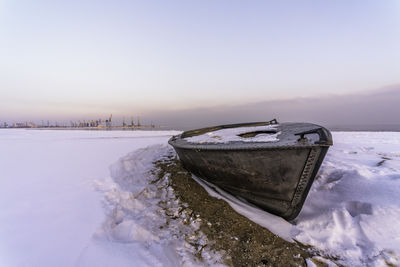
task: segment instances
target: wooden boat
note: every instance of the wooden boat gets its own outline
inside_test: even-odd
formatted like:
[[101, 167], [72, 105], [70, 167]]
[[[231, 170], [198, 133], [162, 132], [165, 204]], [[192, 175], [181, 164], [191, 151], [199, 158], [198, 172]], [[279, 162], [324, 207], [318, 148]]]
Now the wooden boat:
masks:
[[[187, 131], [170, 139], [169, 144], [173, 146], [176, 151], [183, 166], [192, 173], [208, 182], [265, 210], [289, 220], [294, 219], [300, 212], [311, 186], [329, 147], [333, 144], [331, 134], [326, 128], [310, 123], [283, 123], [279, 125], [275, 119], [268, 122], [258, 122], [224, 125]], [[224, 142], [205, 141], [201, 142], [194, 142], [190, 139], [206, 134], [215, 133], [226, 129], [238, 129], [243, 131], [239, 135], [239, 140]], [[252, 139], [263, 136], [274, 135], [278, 137], [275, 141], [252, 141]]]

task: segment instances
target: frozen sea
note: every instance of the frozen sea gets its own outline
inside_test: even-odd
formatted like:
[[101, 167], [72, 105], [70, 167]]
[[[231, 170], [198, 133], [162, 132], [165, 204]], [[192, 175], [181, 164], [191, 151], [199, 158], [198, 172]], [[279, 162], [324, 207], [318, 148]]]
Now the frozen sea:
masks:
[[[149, 183], [152, 162], [172, 152], [166, 141], [177, 131], [86, 131], [5, 129], [0, 131], [0, 266], [192, 266], [198, 263], [193, 259], [191, 248], [177, 236], [178, 231], [189, 232], [197, 228], [194, 224], [187, 227], [177, 224], [173, 230], [165, 231], [160, 230], [163, 219], [155, 204], [159, 199], [167, 199], [173, 192], [161, 193]], [[324, 255], [339, 258], [338, 263], [350, 266], [384, 266], [388, 264], [400, 266], [400, 132], [333, 132], [334, 145], [329, 151], [311, 190], [304, 207], [298, 218], [289, 223], [275, 216], [246, 205], [222, 192], [218, 193], [203, 184], [210, 193], [227, 201], [234, 209], [287, 240], [296, 240], [315, 247]], [[209, 252], [206, 264], [213, 265], [218, 263], [218, 255]]]

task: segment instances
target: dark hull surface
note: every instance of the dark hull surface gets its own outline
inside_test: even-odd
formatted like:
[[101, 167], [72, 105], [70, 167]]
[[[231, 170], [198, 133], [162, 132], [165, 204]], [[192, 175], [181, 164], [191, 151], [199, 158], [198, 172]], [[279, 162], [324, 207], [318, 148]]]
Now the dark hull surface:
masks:
[[[329, 131], [323, 128], [324, 132], [311, 131], [314, 139], [299, 141], [299, 136], [293, 137], [294, 142], [284, 136], [285, 142], [280, 143], [256, 144], [249, 143], [241, 144], [195, 144], [184, 142], [180, 135], [170, 139], [169, 143], [174, 147], [184, 167], [197, 176], [227, 191], [248, 201], [265, 210], [278, 215], [288, 220], [294, 219], [300, 211], [313, 181], [332, 141]], [[320, 126], [309, 124], [301, 124], [302, 127], [294, 127], [288, 134], [294, 135], [298, 128], [304, 132]]]

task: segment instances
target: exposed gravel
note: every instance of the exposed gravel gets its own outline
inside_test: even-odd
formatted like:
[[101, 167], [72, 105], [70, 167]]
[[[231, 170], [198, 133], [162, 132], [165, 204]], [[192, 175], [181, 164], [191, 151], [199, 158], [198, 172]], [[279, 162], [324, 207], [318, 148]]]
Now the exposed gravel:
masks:
[[[170, 180], [170, 185], [182, 203], [186, 203], [183, 207], [192, 217], [197, 217], [200, 222], [200, 230], [206, 235], [209, 242], [206, 246], [224, 255], [224, 260], [227, 265], [232, 266], [306, 266], [306, 259], [310, 259], [314, 256], [308, 249], [300, 244], [287, 242], [271, 232], [237, 213], [224, 201], [211, 196], [195, 181], [191, 178], [191, 174], [186, 171], [172, 154], [168, 159], [156, 162], [156, 170], [160, 179], [167, 174]], [[313, 262], [320, 266], [325, 264], [313, 260]]]

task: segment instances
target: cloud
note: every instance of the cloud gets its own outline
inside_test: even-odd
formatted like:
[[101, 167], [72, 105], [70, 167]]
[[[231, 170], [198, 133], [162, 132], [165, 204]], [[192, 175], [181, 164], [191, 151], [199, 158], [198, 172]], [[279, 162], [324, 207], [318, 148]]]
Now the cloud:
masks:
[[285, 100], [263, 101], [255, 103], [232, 106], [221, 106], [210, 108], [204, 108], [190, 109], [175, 111], [159, 111], [146, 114], [146, 117], [151, 118], [154, 122], [174, 128], [186, 129], [219, 124], [252, 121], [266, 121], [275, 118], [282, 122], [287, 121], [305, 121], [329, 126], [342, 128], [355, 129], [366, 126], [393, 125], [400, 125], [400, 85], [396, 85], [365, 93], [342, 95], [333, 95], [317, 98], [300, 98]]

